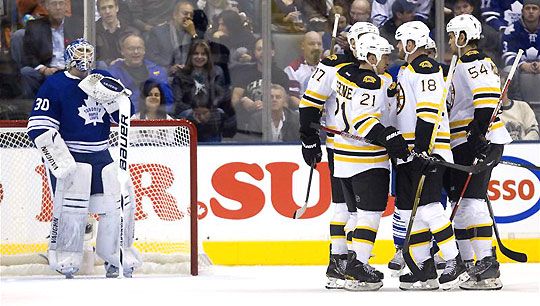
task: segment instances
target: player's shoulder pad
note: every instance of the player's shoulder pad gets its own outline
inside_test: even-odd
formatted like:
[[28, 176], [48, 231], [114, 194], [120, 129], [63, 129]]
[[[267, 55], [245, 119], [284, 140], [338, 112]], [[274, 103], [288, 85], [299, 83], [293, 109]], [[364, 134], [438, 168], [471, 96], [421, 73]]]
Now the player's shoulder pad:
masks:
[[488, 57], [481, 51], [476, 49], [472, 49], [474, 50], [470, 50], [461, 56], [460, 61], [464, 63], [468, 63], [473, 62], [477, 60], [482, 60]]
[[347, 81], [354, 84], [355, 86], [366, 89], [380, 89], [382, 85], [381, 79], [375, 72], [366, 69], [362, 69], [355, 65], [348, 65], [343, 67], [338, 70], [338, 77], [339, 79], [343, 78]]
[[352, 63], [354, 60], [350, 55], [346, 54], [335, 54], [327, 57], [322, 60], [321, 63], [326, 66], [335, 67], [339, 65], [350, 63]]
[[440, 64], [435, 60], [431, 58], [426, 55], [421, 55], [412, 61], [410, 65], [414, 71], [414, 72], [422, 74], [430, 74], [439, 72], [440, 68]]
[[443, 75], [446, 78], [448, 75], [450, 66], [446, 64], [442, 63], [440, 63], [441, 69], [442, 67]]

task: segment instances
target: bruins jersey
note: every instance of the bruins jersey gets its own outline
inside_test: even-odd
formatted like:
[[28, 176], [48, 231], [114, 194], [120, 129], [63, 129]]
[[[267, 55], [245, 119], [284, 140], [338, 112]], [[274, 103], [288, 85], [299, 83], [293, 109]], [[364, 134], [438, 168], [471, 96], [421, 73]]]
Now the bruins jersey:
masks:
[[[300, 102], [300, 121], [302, 126], [309, 126], [309, 122], [317, 121], [321, 118], [308, 118], [312, 113], [308, 110], [316, 109], [320, 112], [325, 111], [325, 126], [332, 129], [336, 129], [335, 120], [336, 107], [335, 96], [331, 87], [332, 83], [335, 79], [337, 70], [356, 61], [354, 57], [349, 53], [332, 55], [322, 60], [317, 66], [309, 81], [305, 92]], [[327, 132], [326, 146], [333, 149], [334, 138], [333, 134]]]
[[[411, 150], [417, 143], [429, 142], [433, 132], [432, 130], [417, 130], [417, 120], [421, 120], [430, 125], [437, 124], [438, 128], [436, 134], [434, 144], [431, 144], [432, 154], [436, 154], [442, 157], [445, 161], [454, 162], [450, 148], [450, 135], [448, 115], [445, 101], [442, 101], [445, 83], [444, 82], [443, 71], [439, 63], [425, 55], [421, 55], [407, 65], [402, 66], [398, 74], [398, 81], [396, 99], [396, 128], [401, 131]], [[443, 109], [440, 117], [439, 115], [439, 106]], [[416, 139], [416, 134], [423, 138]], [[398, 164], [405, 163], [398, 159]]]
[[382, 113], [381, 123], [385, 126], [395, 126], [396, 118], [396, 101], [395, 97], [396, 93], [397, 83], [393, 81], [393, 79], [389, 72], [385, 71], [382, 75], [379, 75], [383, 82], [383, 89], [386, 94], [385, 104], [383, 104]]
[[[374, 126], [381, 123], [382, 112], [385, 107], [386, 94], [385, 87], [381, 78], [371, 70], [362, 69], [355, 65], [347, 65], [337, 71], [332, 87], [335, 93], [338, 106], [335, 116], [335, 122], [337, 129], [365, 138]], [[334, 176], [344, 178], [350, 177], [362, 172], [375, 168], [389, 168], [389, 158], [384, 147], [336, 135], [334, 139]]]
[[[479, 51], [473, 49], [464, 54], [459, 60], [456, 66], [454, 74], [449, 102], [451, 137], [451, 143], [452, 149], [468, 141], [466, 137], [468, 124], [473, 120], [475, 109], [486, 108], [495, 109], [498, 103], [501, 95], [500, 80], [497, 69], [492, 60]], [[511, 138], [504, 126], [504, 123], [497, 117], [490, 127], [486, 136], [492, 143], [501, 144], [505, 144], [511, 142]]]

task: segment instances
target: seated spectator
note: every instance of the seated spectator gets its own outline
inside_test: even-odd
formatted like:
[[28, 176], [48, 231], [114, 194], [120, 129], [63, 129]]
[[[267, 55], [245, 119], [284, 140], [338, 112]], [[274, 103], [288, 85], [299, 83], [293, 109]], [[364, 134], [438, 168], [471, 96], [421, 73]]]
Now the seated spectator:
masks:
[[[288, 95], [283, 87], [273, 83], [271, 90], [271, 141], [276, 142], [287, 142], [298, 141], [300, 136], [299, 133], [300, 126], [299, 121], [299, 116], [297, 111], [294, 111], [287, 107], [288, 103]], [[251, 115], [251, 119], [249, 123], [249, 130], [254, 132], [257, 135], [262, 136], [262, 110], [259, 110]]]
[[[376, 26], [381, 27], [394, 16], [394, 9], [393, 7], [396, 2], [400, 1], [402, 7], [407, 6], [409, 4], [414, 5], [414, 11], [413, 9], [414, 16], [412, 20], [418, 20], [428, 24], [428, 20], [433, 2], [432, 0], [425, 0], [421, 1], [413, 0], [406, 0], [402, 1], [398, 0], [384, 0], [380, 1], [374, 1], [371, 13], [371, 20]], [[407, 2], [408, 4], [404, 3]]]
[[280, 32], [288, 32], [292, 33], [305, 32], [306, 28], [302, 19], [302, 14], [300, 10], [302, 7], [302, 0], [273, 0], [271, 8], [272, 14], [272, 25], [275, 31]]
[[343, 50], [348, 49], [347, 34], [350, 27], [357, 22], [370, 22], [371, 7], [371, 3], [367, 0], [354, 0], [350, 6], [349, 15], [348, 19], [349, 23], [342, 31], [338, 32], [339, 33], [336, 38], [336, 44]]
[[24, 104], [21, 98], [23, 95], [21, 84], [21, 77], [17, 65], [8, 52], [0, 51], [0, 120], [6, 120], [27, 119], [28, 117], [29, 110], [24, 109]]
[[503, 59], [506, 66], [511, 66], [515, 59], [519, 49], [526, 51], [520, 60], [520, 72], [532, 74], [540, 74], [540, 39], [538, 39], [540, 32], [540, 0], [525, 0], [523, 6], [521, 19], [513, 23], [511, 27], [506, 32], [509, 34], [504, 35], [502, 40], [503, 46]]
[[[49, 16], [28, 22], [24, 35], [23, 42], [24, 53], [21, 72], [25, 89], [25, 95], [30, 98], [34, 96], [42, 82], [43, 82], [47, 76], [65, 68], [64, 55], [65, 45], [75, 39], [82, 36], [82, 27], [70, 18], [66, 16], [66, 0], [45, 0], [44, 4]], [[19, 49], [16, 53], [23, 54]]]
[[140, 34], [138, 30], [130, 25], [129, 20], [121, 19], [119, 12], [118, 0], [97, 0], [96, 5], [101, 18], [96, 23], [96, 59], [98, 62], [98, 67], [105, 68], [114, 61], [122, 57], [119, 43], [120, 39], [130, 33]]
[[509, 99], [506, 94], [503, 97], [502, 113], [499, 117], [505, 124], [505, 126], [513, 140], [540, 140], [540, 135], [538, 123], [534, 112], [527, 102], [523, 101]]
[[307, 31], [325, 32], [332, 29], [329, 28], [329, 16], [331, 8], [332, 3], [327, 1], [313, 0], [303, 0], [302, 12], [304, 16], [303, 18], [305, 23], [307, 23]]
[[187, 52], [183, 53], [175, 52], [179, 46], [186, 45], [190, 45], [192, 40], [198, 37], [193, 21], [193, 7], [191, 3], [186, 1], [180, 1], [175, 7], [171, 19], [168, 23], [155, 27], [149, 32], [147, 42], [147, 55], [150, 60], [164, 67], [170, 67], [169, 72], [172, 74], [185, 64], [187, 59]]
[[495, 1], [482, 1], [481, 6], [482, 16], [485, 22], [489, 26], [497, 32], [507, 34], [506, 31], [513, 23], [520, 20], [523, 0]]
[[172, 120], [173, 118], [167, 114], [165, 107], [165, 98], [164, 94], [163, 85], [155, 81], [150, 79], [143, 83], [140, 94], [138, 105], [139, 112], [134, 114], [131, 119], [139, 119], [148, 120], [165, 119]]
[[184, 68], [176, 72], [173, 82], [173, 88], [175, 99], [175, 117], [184, 118], [194, 121], [197, 126], [200, 141], [210, 142], [217, 142], [221, 141], [222, 137], [233, 137], [236, 131], [236, 119], [234, 110], [231, 105], [230, 91], [225, 82], [221, 68], [212, 64], [209, 44], [201, 39], [192, 44], [188, 57], [188, 62]]
[[[396, 0], [392, 6], [392, 13], [388, 20], [386, 20], [384, 24], [380, 29], [380, 35], [388, 40], [388, 41], [392, 46], [396, 46], [397, 42], [395, 39], [395, 34], [398, 27], [404, 23], [415, 20], [415, 14], [417, 7], [416, 5], [406, 0]], [[391, 60], [395, 60], [397, 58], [397, 54], [393, 53], [395, 54], [391, 54]]]
[[238, 9], [232, 5], [231, 1], [227, 0], [197, 0], [197, 7], [202, 10], [204, 10], [209, 19], [212, 20], [221, 14], [224, 10], [234, 10], [239, 13]]
[[253, 49], [255, 42], [255, 38], [251, 32], [247, 29], [244, 26], [242, 18], [239, 14], [233, 11], [228, 10], [222, 12], [218, 19], [219, 26], [217, 31], [212, 34], [213, 38], [215, 41], [224, 45], [230, 50], [230, 68], [238, 64], [247, 63], [252, 61]]
[[177, 0], [132, 0], [128, 2], [128, 6], [131, 12], [133, 19], [133, 25], [142, 32], [149, 32], [154, 27], [166, 23], [170, 18], [173, 13]]
[[[140, 93], [140, 89], [142, 85], [146, 80], [151, 79], [163, 84], [167, 84], [167, 72], [165, 68], [145, 59], [145, 46], [143, 38], [136, 34], [130, 33], [120, 41], [122, 59], [117, 61], [109, 67], [108, 71], [115, 77], [121, 80], [124, 85], [132, 91], [132, 97], [139, 97]], [[166, 103], [167, 111], [171, 110], [173, 103], [173, 97], [171, 89], [168, 85], [164, 85], [163, 89]], [[138, 105], [135, 105], [135, 112], [138, 112]]]
[[304, 54], [289, 64], [284, 70], [290, 81], [290, 90], [293, 97], [289, 106], [294, 109], [298, 108], [299, 99], [295, 97], [302, 97], [307, 87], [308, 82], [320, 61], [323, 52], [321, 35], [316, 32], [312, 31], [306, 33], [302, 42], [301, 47]]
[[[247, 65], [237, 66], [231, 73], [233, 85], [232, 99], [231, 100], [236, 113], [238, 125], [238, 134], [250, 135], [248, 128], [248, 123], [252, 113], [258, 110], [262, 109], [262, 59], [263, 39], [258, 39], [255, 45], [255, 51], [254, 55], [257, 63]], [[272, 83], [280, 85], [285, 88], [289, 88], [290, 81], [286, 73], [275, 65], [275, 63], [272, 63], [271, 71]], [[245, 139], [238, 139], [242, 136], [237, 134], [237, 139], [242, 140], [249, 140], [249, 136]], [[272, 57], [274, 54], [274, 46], [272, 43]]]

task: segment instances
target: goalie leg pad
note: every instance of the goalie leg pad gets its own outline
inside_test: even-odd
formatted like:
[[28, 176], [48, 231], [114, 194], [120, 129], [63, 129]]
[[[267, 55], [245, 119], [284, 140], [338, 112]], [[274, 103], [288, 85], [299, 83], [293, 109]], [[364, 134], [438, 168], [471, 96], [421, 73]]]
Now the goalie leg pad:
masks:
[[76, 167], [77, 175], [70, 176], [70, 186], [66, 186], [64, 179], [58, 179], [54, 199], [53, 219], [48, 252], [49, 258], [49, 264], [52, 269], [67, 275], [72, 274], [78, 271], [83, 257], [83, 244], [89, 206], [92, 167], [88, 164], [82, 163], [76, 163]]
[[34, 142], [40, 151], [48, 168], [56, 178], [60, 179], [65, 178], [75, 172], [77, 165], [73, 157], [69, 151], [59, 132], [55, 130], [50, 129], [35, 138]]

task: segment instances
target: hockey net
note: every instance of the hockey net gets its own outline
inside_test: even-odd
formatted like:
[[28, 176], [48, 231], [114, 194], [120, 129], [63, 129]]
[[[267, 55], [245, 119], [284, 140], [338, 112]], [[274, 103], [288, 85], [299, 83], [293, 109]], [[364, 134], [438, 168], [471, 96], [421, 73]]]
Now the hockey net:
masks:
[[[200, 261], [202, 268], [209, 263], [204, 255], [200, 255], [197, 234], [197, 207], [196, 160], [197, 137], [194, 125], [187, 120], [132, 120], [130, 131], [129, 168], [135, 194], [136, 211], [135, 216], [135, 246], [141, 253], [145, 264], [134, 273], [155, 274], [198, 274]], [[47, 265], [47, 248], [53, 204], [49, 180], [39, 152], [26, 133], [26, 121], [0, 121], [0, 234], [1, 275], [32, 275], [55, 274]], [[89, 215], [89, 224], [94, 224], [93, 230], [85, 235], [85, 259], [80, 274], [104, 274], [103, 262], [92, 252], [99, 224], [97, 215]], [[111, 155], [116, 159], [118, 155], [118, 128], [112, 127], [109, 139]]]

